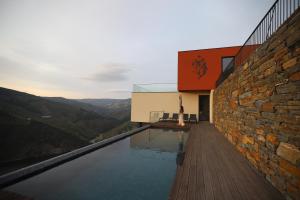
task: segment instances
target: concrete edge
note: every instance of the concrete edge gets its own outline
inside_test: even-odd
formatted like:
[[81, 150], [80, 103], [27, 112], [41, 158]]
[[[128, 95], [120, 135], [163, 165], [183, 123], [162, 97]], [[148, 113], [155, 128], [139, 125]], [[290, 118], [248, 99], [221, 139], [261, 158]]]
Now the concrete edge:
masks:
[[74, 159], [103, 147], [118, 141], [122, 139], [132, 135], [146, 129], [150, 127], [152, 125], [145, 125], [145, 126], [123, 133], [93, 144], [88, 145], [83, 147], [63, 154], [49, 159], [38, 163], [34, 164], [0, 176], [0, 189], [11, 185], [40, 173], [66, 162]]

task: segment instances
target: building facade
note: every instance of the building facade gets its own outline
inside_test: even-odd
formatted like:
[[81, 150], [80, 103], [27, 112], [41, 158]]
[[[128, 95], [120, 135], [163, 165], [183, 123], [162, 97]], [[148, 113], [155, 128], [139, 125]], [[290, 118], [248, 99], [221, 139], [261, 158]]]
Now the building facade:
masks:
[[212, 123], [213, 119], [213, 101], [213, 92], [216, 87], [216, 82], [223, 71], [227, 70], [233, 66], [234, 57], [239, 49], [239, 46], [229, 47], [208, 49], [185, 51], [178, 51], [178, 84], [146, 84], [134, 85], [132, 95], [131, 118], [131, 122], [144, 122], [148, 123], [157, 121], [165, 113], [169, 113], [171, 117], [173, 113], [179, 113], [179, 96], [181, 95], [185, 113], [190, 114], [196, 114], [198, 120], [209, 121]]

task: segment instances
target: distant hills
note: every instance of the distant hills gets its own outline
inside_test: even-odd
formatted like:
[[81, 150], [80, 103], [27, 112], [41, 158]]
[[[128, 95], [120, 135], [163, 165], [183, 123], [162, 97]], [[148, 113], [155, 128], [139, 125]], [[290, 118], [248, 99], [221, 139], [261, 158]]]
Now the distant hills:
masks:
[[40, 122], [36, 120], [29, 120], [10, 115], [4, 112], [0, 111], [0, 123], [1, 131], [0, 150], [1, 148], [0, 154], [1, 162], [17, 161], [25, 159], [31, 159], [35, 158], [46, 157], [63, 153], [83, 146], [89, 144], [89, 142], [82, 139], [45, 123]]
[[47, 99], [61, 103], [65, 103], [70, 105], [77, 106], [81, 107], [89, 111], [92, 111], [106, 117], [113, 118], [123, 121], [127, 121], [130, 119], [131, 99], [67, 99], [60, 97], [46, 97]]
[[[48, 157], [54, 156], [83, 146], [89, 144], [94, 138], [107, 138], [109, 134], [112, 136], [119, 133], [123, 130], [127, 130], [130, 117], [130, 99], [67, 99], [60, 97], [41, 97], [5, 88], [0, 87], [0, 126], [1, 130], [0, 151], [0, 165], [16, 161]], [[119, 131], [112, 133], [113, 130]]]

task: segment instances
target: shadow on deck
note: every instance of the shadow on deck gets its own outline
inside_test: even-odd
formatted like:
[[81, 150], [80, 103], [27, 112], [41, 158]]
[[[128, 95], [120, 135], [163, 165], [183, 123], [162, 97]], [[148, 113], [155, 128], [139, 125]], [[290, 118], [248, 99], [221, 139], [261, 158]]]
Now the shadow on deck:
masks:
[[182, 166], [177, 167], [176, 177], [171, 191], [169, 199], [176, 200], [203, 199], [211, 200], [211, 199], [234, 200], [250, 199], [269, 200], [284, 199], [280, 192], [275, 189], [266, 179], [255, 171], [248, 162], [226, 139], [215, 127], [207, 122], [200, 122], [200, 124], [192, 125], [186, 148], [186, 155]]

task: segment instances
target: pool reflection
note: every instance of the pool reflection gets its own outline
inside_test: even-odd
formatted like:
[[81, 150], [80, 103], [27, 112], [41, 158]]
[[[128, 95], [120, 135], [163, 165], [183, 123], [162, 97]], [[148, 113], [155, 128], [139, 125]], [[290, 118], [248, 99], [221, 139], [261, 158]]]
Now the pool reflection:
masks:
[[146, 129], [143, 134], [137, 134], [131, 137], [130, 140], [130, 147], [133, 148], [140, 149], [144, 149], [162, 152], [166, 152], [175, 153], [183, 152], [184, 147], [188, 138], [188, 133], [183, 131], [166, 130], [162, 129]]

